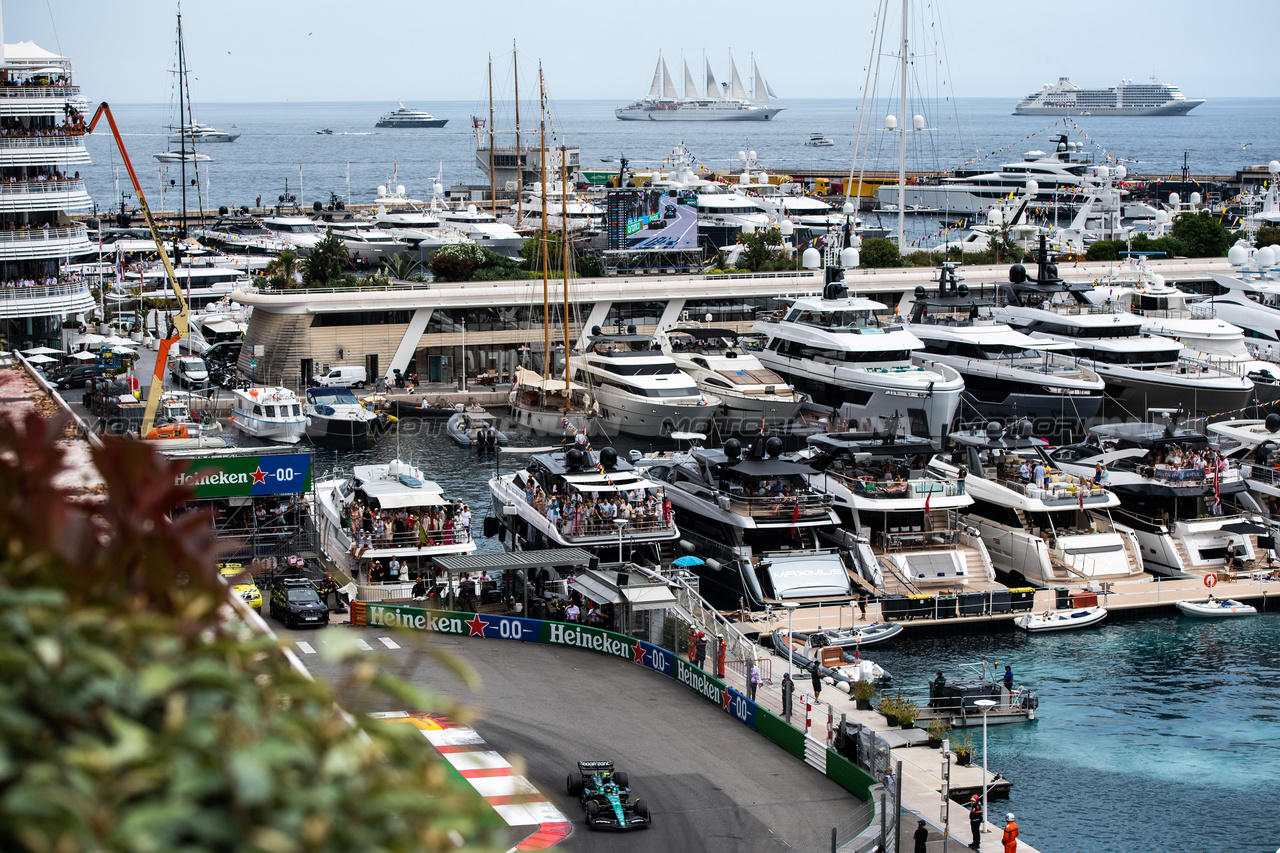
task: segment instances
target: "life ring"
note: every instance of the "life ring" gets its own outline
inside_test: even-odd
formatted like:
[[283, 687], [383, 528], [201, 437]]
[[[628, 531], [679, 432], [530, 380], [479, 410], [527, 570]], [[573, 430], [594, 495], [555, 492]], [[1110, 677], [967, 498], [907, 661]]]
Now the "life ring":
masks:
[[1217, 578], [1216, 574], [1213, 573], [1205, 575], [1204, 580], [1204, 585], [1209, 588], [1213, 588], [1217, 583]]

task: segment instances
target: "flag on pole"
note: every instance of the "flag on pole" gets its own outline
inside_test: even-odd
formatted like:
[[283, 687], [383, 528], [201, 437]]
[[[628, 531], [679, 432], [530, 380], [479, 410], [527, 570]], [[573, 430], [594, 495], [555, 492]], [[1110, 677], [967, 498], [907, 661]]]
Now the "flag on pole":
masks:
[[926, 493], [926, 500], [924, 506], [924, 512], [927, 517], [930, 510], [931, 494], [933, 493], [930, 491]]

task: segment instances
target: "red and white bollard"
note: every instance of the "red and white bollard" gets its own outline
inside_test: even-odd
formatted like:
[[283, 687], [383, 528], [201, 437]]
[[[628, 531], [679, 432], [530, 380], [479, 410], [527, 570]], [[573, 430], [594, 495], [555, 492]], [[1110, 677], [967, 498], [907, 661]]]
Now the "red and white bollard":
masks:
[[804, 732], [807, 737], [810, 733], [812, 722], [812, 699], [806, 695], [802, 695], [802, 700], [805, 704], [805, 727]]
[[827, 730], [827, 747], [828, 749], [832, 748], [834, 741], [834, 713], [833, 706], [829, 704], [828, 707]]

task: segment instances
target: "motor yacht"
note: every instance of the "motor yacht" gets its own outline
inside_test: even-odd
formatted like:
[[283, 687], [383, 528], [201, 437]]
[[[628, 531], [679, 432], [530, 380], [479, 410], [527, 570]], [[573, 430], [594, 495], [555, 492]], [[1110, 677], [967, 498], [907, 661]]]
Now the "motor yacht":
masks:
[[476, 205], [470, 204], [464, 209], [458, 209], [445, 207], [433, 208], [433, 212], [445, 223], [459, 230], [477, 244], [507, 257], [520, 258], [525, 239], [510, 224], [498, 220], [493, 214], [478, 209]]
[[360, 219], [345, 211], [320, 211], [313, 217], [320, 228], [332, 231], [346, 245], [349, 254], [353, 260], [371, 267], [376, 267], [402, 253], [407, 249], [408, 245], [384, 229], [378, 227], [368, 220]]
[[692, 378], [702, 392], [718, 397], [723, 404], [715, 420], [722, 432], [733, 434], [757, 434], [770, 428], [784, 427], [795, 419], [807, 398], [793, 389], [778, 375], [762, 365], [755, 353], [742, 345], [740, 334], [732, 330], [682, 325], [656, 335], [662, 350], [678, 367]]
[[809, 138], [804, 144], [808, 147], [831, 147], [835, 144], [833, 140], [821, 133], [812, 133]]
[[212, 158], [208, 155], [190, 150], [184, 150], [160, 152], [153, 155], [160, 163], [165, 164], [186, 163], [190, 164], [207, 162], [211, 162]]
[[1272, 412], [1263, 419], [1238, 419], [1219, 421], [1207, 424], [1206, 429], [1223, 453], [1239, 461], [1241, 474], [1250, 490], [1238, 497], [1239, 502], [1246, 508], [1265, 516], [1274, 522], [1280, 521], [1280, 414]]
[[299, 254], [306, 254], [325, 238], [325, 232], [314, 221], [307, 217], [299, 215], [278, 215], [265, 217], [261, 221], [261, 225], [268, 231]]
[[423, 256], [444, 246], [474, 242], [461, 231], [445, 224], [433, 211], [403, 207], [389, 212], [384, 204], [379, 204], [373, 218], [374, 227], [384, 230]]
[[[573, 189], [557, 181], [547, 183], [546, 200], [546, 224], [549, 231], [559, 232], [566, 229], [572, 236], [587, 237], [601, 234], [605, 227], [605, 209], [581, 199]], [[521, 203], [524, 219], [520, 226], [541, 229], [544, 205], [541, 184], [528, 184], [523, 190]]]
[[[998, 423], [950, 434], [951, 451], [931, 457], [928, 469], [936, 476], [955, 479], [961, 467], [966, 468], [966, 491], [974, 501], [966, 513], [966, 522], [976, 527], [999, 575], [1012, 585], [1057, 586], [1144, 579], [1143, 556], [1135, 530], [1114, 520], [1111, 512], [1121, 504], [1118, 496], [1095, 478], [1092, 470], [1065, 471], [1047, 456], [1044, 441], [1032, 438], [1029, 420], [1003, 426]], [[1036, 480], [1037, 466], [1045, 472]], [[1024, 465], [1029, 477], [1023, 479]]]
[[627, 332], [608, 334], [593, 328], [585, 353], [569, 357], [575, 384], [590, 386], [600, 409], [599, 425], [611, 436], [622, 433], [643, 437], [660, 437], [676, 432], [707, 432], [721, 404], [721, 398], [701, 392], [693, 379], [659, 348], [654, 336], [637, 334], [633, 325]]
[[[378, 584], [362, 592], [362, 600], [408, 597], [413, 576], [419, 574], [433, 576], [439, 572], [434, 562], [437, 557], [464, 556], [475, 551], [477, 546], [464, 516], [457, 511], [458, 502], [446, 499], [442, 487], [412, 465], [396, 458], [388, 463], [355, 466], [351, 473], [316, 483], [315, 517], [321, 547], [327, 557], [353, 578], [373, 580], [370, 570], [377, 562], [388, 568], [392, 560], [398, 560], [404, 570], [396, 587]], [[375, 517], [384, 523], [382, 533], [374, 527]]]
[[382, 116], [374, 126], [380, 128], [441, 128], [447, 124], [448, 119], [439, 119], [424, 111], [408, 108], [402, 102], [398, 102], [398, 109]]
[[246, 435], [271, 441], [290, 444], [298, 443], [305, 431], [307, 419], [302, 410], [302, 404], [292, 390], [281, 386], [267, 387], [241, 387], [234, 390], [230, 421], [236, 429]]
[[[1236, 275], [1209, 273], [1219, 290], [1208, 302], [1214, 316], [1243, 329], [1256, 345], [1262, 347], [1280, 345], [1280, 280], [1274, 275], [1280, 255], [1275, 247], [1269, 246], [1256, 249], [1244, 241], [1238, 241], [1228, 252], [1228, 260], [1236, 270]], [[1277, 181], [1272, 179], [1273, 191]]]
[[804, 477], [810, 470], [801, 462], [780, 458], [784, 446], [780, 438], [759, 436], [745, 455], [739, 440], [729, 439], [721, 450], [695, 448], [683, 458], [656, 462], [645, 469], [651, 479], [667, 484], [666, 494], [680, 521], [684, 547], [705, 562], [691, 567], [700, 577], [700, 593], [713, 604], [727, 608], [746, 606], [754, 610], [792, 600], [802, 603], [847, 603], [854, 593], [842, 554], [825, 540], [838, 531], [839, 520], [833, 508], [833, 498], [812, 488]]
[[241, 342], [248, 327], [249, 312], [237, 303], [224, 300], [214, 303], [210, 303], [200, 310], [190, 314], [188, 320], [188, 334], [180, 343], [181, 348], [200, 356], [216, 344]]
[[277, 255], [286, 248], [293, 248], [291, 244], [279, 238], [279, 236], [263, 227], [262, 223], [253, 217], [240, 215], [225, 215], [219, 217], [210, 228], [192, 229], [191, 234], [202, 243], [228, 253], [251, 255]]
[[190, 141], [202, 143], [228, 143], [233, 142], [240, 137], [241, 133], [222, 131], [207, 125], [193, 122], [178, 133], [170, 136], [168, 142], [173, 143], [184, 143]]
[[925, 465], [937, 447], [928, 439], [895, 434], [886, 428], [878, 433], [833, 433], [808, 437], [806, 448], [796, 456], [811, 470], [805, 475], [811, 487], [832, 497], [843, 528], [834, 538], [851, 552], [859, 575], [881, 594], [898, 594], [961, 587], [972, 589], [994, 586], [995, 572], [984, 545], [959, 514], [974, 503], [952, 475], [944, 476], [927, 471]]
[[596, 451], [585, 445], [573, 445], [557, 452], [532, 454], [526, 467], [513, 473], [496, 475], [488, 482], [493, 503], [493, 523], [501, 527], [503, 544], [513, 551], [559, 547], [586, 548], [605, 561], [625, 560], [648, 565], [660, 563], [662, 546], [678, 541], [680, 534], [672, 514], [665, 511], [665, 487], [617, 456], [615, 449], [606, 446]]
[[394, 420], [391, 416], [378, 413], [362, 405], [350, 389], [338, 387], [321, 387], [306, 389], [302, 411], [306, 418], [305, 434], [313, 444], [358, 449], [366, 447], [379, 435], [386, 431]]
[[971, 293], [951, 264], [940, 268], [937, 292], [915, 296], [907, 327], [925, 346], [912, 362], [928, 368], [946, 364], [959, 372], [964, 382], [961, 421], [973, 417], [1015, 420], [1026, 417], [1036, 423], [1039, 435], [1082, 433], [1099, 414], [1103, 403], [1104, 382], [1095, 371], [1056, 351], [1068, 345], [1035, 339], [990, 316], [995, 299]]
[[1059, 277], [1056, 265], [1049, 262], [1043, 236], [1038, 253], [1038, 274], [1031, 278], [1021, 264], [1011, 267], [1009, 281], [999, 287], [999, 301], [991, 316], [1036, 339], [1063, 342], [1073, 348], [1066, 352], [1081, 366], [1095, 371], [1106, 382], [1105, 414], [1114, 417], [1137, 417], [1151, 409], [1178, 409], [1198, 415], [1237, 410], [1250, 402], [1254, 381], [1206, 361], [1184, 357], [1179, 342], [1143, 332], [1144, 317], [1117, 311], [1114, 306], [1096, 305], [1090, 300], [1091, 284], [1068, 284]]
[[1146, 571], [1175, 577], [1218, 572], [1241, 574], [1252, 566], [1259, 552], [1256, 536], [1267, 531], [1235, 507], [1232, 499], [1247, 489], [1237, 461], [1221, 457], [1202, 434], [1170, 423], [1133, 423], [1098, 425], [1090, 430], [1090, 441], [1055, 448], [1047, 454], [1056, 468], [1079, 477], [1093, 477], [1099, 464], [1105, 468], [1108, 486], [1122, 501], [1123, 507], [1111, 511], [1118, 520], [1135, 531]]
[[884, 304], [848, 294], [841, 268], [829, 265], [821, 297], [796, 297], [783, 315], [757, 321], [752, 329], [767, 339], [758, 356], [762, 364], [776, 372], [815, 403], [868, 433], [874, 418], [898, 416], [909, 425], [908, 433], [938, 440], [948, 431], [958, 409], [964, 384], [957, 370], [945, 364], [927, 367], [912, 363], [912, 355], [924, 349], [924, 343], [896, 319], [883, 319], [890, 312]]

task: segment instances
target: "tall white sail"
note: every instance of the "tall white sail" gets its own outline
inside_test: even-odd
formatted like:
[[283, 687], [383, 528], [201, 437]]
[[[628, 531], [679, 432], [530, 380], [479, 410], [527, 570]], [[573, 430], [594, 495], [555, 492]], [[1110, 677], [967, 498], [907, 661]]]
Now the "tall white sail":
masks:
[[767, 106], [769, 103], [769, 95], [767, 85], [756, 63], [753, 58], [752, 62], [754, 78], [753, 89], [755, 101], [760, 104]]
[[747, 100], [748, 96], [738, 72], [736, 65], [733, 61], [732, 56], [730, 56], [731, 64], [731, 97], [736, 99]]
[[661, 91], [661, 82], [662, 60], [661, 54], [655, 67], [655, 72], [648, 97], [652, 99], [660, 97]]
[[683, 98], [691, 100], [699, 99], [699, 95], [693, 78], [686, 60], [682, 60], [684, 65], [684, 93]]
[[668, 69], [664, 61], [662, 61], [663, 85], [663, 98], [676, 99], [677, 97], [676, 91]]
[[709, 99], [717, 99], [721, 97], [721, 91], [715, 75], [713, 72], [708, 60], [704, 59], [706, 70], [706, 97]]
[[777, 97], [767, 82], [765, 80], [765, 87], [767, 94], [770, 98], [775, 98]]

